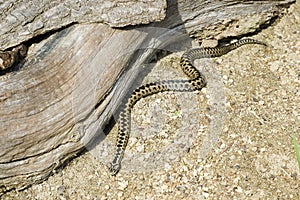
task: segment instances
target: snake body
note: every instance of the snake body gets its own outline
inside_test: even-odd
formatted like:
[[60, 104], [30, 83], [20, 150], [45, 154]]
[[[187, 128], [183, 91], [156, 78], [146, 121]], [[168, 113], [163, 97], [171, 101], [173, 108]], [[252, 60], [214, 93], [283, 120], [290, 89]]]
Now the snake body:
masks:
[[205, 78], [194, 66], [194, 60], [198, 59], [205, 58], [219, 57], [241, 46], [247, 44], [253, 44], [266, 45], [259, 41], [252, 39], [242, 39], [235, 42], [225, 46], [217, 47], [210, 48], [210, 47], [190, 49], [183, 54], [180, 61], [180, 65], [183, 71], [189, 78], [189, 80], [166, 80], [155, 82], [149, 83], [141, 86], [135, 89], [129, 98], [125, 99], [122, 104], [120, 110], [118, 125], [118, 131], [117, 146], [115, 155], [113, 160], [108, 167], [111, 174], [116, 175], [119, 171], [121, 167], [121, 162], [123, 158], [126, 147], [129, 139], [130, 131], [131, 118], [130, 114], [133, 107], [140, 99], [150, 95], [155, 94], [160, 92], [171, 91], [191, 91], [200, 90], [205, 87], [207, 83]]

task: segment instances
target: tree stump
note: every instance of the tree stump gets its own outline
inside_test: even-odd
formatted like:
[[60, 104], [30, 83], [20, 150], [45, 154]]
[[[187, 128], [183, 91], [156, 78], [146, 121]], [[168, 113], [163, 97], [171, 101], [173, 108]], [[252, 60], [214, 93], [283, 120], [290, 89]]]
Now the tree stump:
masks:
[[[27, 57], [18, 64], [0, 72], [0, 114], [1, 118], [0, 135], [0, 194], [13, 188], [21, 189], [46, 179], [56, 168], [60, 167], [79, 153], [100, 134], [105, 138], [104, 129], [117, 109], [120, 102], [132, 86], [138, 82], [147, 69], [140, 67], [145, 63], [150, 62], [156, 51], [160, 49], [175, 50], [183, 50], [191, 46], [187, 41], [189, 37], [194, 37], [200, 40], [205, 39], [223, 40], [252, 35], [274, 22], [293, 1], [251, 1], [247, 2], [235, 1], [170, 1], [129, 1], [113, 4], [108, 1], [104, 1], [96, 5], [90, 5], [88, 1], [79, 1], [83, 4], [78, 7], [72, 4], [73, 0], [63, 1], [55, 1], [52, 6], [63, 10], [58, 13], [51, 9], [50, 3], [36, 6], [11, 0], [1, 5], [1, 17], [6, 22], [1, 24], [0, 44], [2, 50], [11, 50], [14, 46], [24, 43], [28, 48]], [[31, 17], [20, 15], [27, 9]], [[41, 9], [47, 13], [36, 13]], [[135, 26], [126, 25], [147, 24], [151, 24]], [[127, 26], [123, 28], [113, 28], [111, 27]], [[99, 22], [107, 22], [110, 26]], [[8, 6], [14, 1], [13, 7]], [[178, 46], [178, 40], [183, 42]]]

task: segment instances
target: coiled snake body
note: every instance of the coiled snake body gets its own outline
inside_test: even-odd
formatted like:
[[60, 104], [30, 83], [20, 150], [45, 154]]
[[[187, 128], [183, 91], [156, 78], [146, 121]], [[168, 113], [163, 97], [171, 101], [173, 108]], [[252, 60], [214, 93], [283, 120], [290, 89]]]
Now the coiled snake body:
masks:
[[252, 39], [242, 39], [230, 44], [225, 46], [210, 48], [211, 47], [190, 49], [183, 54], [180, 61], [180, 65], [183, 71], [191, 80], [165, 80], [146, 84], [139, 87], [134, 90], [131, 96], [122, 103], [119, 116], [118, 127], [118, 133], [116, 153], [114, 158], [108, 167], [112, 175], [116, 175], [119, 171], [121, 167], [121, 164], [128, 141], [130, 133], [131, 116], [130, 116], [132, 108], [136, 102], [145, 97], [154, 94], [161, 92], [168, 91], [191, 91], [200, 90], [205, 87], [207, 83], [205, 78], [194, 66], [194, 60], [203, 58], [207, 58], [218, 57], [223, 55], [243, 45], [248, 44], [253, 44], [266, 45], [259, 41]]

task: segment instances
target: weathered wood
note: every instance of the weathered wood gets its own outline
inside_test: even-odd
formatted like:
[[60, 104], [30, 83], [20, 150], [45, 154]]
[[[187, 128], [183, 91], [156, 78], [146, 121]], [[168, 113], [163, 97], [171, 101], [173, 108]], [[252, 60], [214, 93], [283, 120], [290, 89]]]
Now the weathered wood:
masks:
[[45, 179], [58, 167], [77, 154], [98, 135], [100, 134], [116, 109], [125, 94], [143, 69], [142, 64], [148, 61], [156, 49], [163, 48], [170, 44], [174, 44], [183, 38], [188, 39], [184, 32], [204, 38], [221, 38], [238, 36], [256, 31], [261, 25], [267, 24], [278, 16], [290, 1], [253, 1], [249, 2], [197, 1], [186, 1], [180, 0], [168, 2], [167, 18], [163, 22], [137, 28], [113, 29], [106, 25], [100, 24], [79, 24], [71, 26], [56, 33], [39, 43], [30, 45], [26, 61], [20, 70], [6, 74], [0, 78], [0, 193], [4, 192], [12, 188], [20, 189]]
[[7, 0], [0, 3], [0, 50], [3, 50], [21, 43], [38, 35], [51, 31], [76, 23], [85, 23], [102, 22], [108, 24], [113, 27], [123, 27], [128, 25], [145, 24], [156, 21], [160, 21], [165, 18], [166, 0], [141, 0], [135, 1], [129, 0], [115, 1], [103, 0], [93, 1], [83, 0], [79, 1], [75, 0], [67, 0], [45, 1], [35, 0], [31, 1]]
[[[22, 70], [0, 83], [1, 91], [1, 109], [0, 113], [1, 119], [1, 172], [2, 184], [8, 185], [12, 180], [17, 181], [21, 179], [25, 180], [29, 178], [33, 180], [37, 180], [50, 173], [56, 167], [82, 148], [84, 144], [81, 140], [85, 134], [89, 141], [100, 125], [98, 119], [103, 107], [98, 110], [93, 109], [102, 95], [108, 92], [132, 54], [124, 54], [124, 49], [137, 48], [143, 38], [139, 32], [134, 30], [128, 32], [124, 32], [112, 29], [105, 25], [95, 24], [93, 25], [81, 25], [72, 27], [52, 36], [49, 41], [32, 49]], [[120, 39], [128, 42], [119, 43]], [[61, 52], [66, 52], [62, 57]], [[24, 186], [28, 183], [24, 182]]]

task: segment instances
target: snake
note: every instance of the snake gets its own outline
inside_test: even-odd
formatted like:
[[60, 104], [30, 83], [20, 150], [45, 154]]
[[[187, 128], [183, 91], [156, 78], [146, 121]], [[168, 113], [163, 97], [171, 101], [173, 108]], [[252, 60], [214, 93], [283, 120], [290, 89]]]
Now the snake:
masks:
[[130, 134], [131, 115], [131, 111], [134, 105], [141, 99], [150, 95], [162, 92], [169, 91], [176, 91], [181, 92], [201, 90], [203, 88], [207, 86], [207, 82], [203, 74], [198, 71], [194, 65], [194, 61], [197, 59], [219, 57], [226, 54], [231, 51], [237, 48], [246, 44], [255, 44], [267, 46], [266, 44], [260, 41], [253, 39], [249, 38], [245, 38], [226, 45], [214, 47], [206, 47], [196, 48], [190, 49], [183, 53], [180, 60], [180, 65], [183, 72], [188, 76], [189, 80], [164, 80], [145, 84], [138, 87], [133, 91], [129, 97], [124, 99], [121, 104], [120, 109], [118, 123], [118, 135], [116, 143], [116, 153], [114, 154], [114, 158], [112, 162], [108, 164], [108, 168], [111, 175], [115, 176], [119, 172], [121, 168], [121, 164], [129, 138]]

